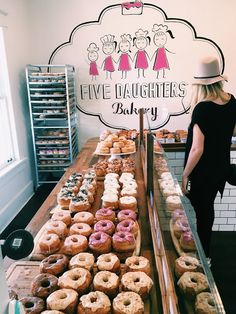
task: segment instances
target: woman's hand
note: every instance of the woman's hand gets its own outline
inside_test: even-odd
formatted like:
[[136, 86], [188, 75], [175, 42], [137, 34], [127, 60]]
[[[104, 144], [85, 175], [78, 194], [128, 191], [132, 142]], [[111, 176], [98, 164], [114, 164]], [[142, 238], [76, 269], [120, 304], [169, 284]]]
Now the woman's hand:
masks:
[[182, 180], [182, 191], [184, 195], [189, 193], [189, 191], [187, 190], [189, 179], [189, 178], [183, 175]]

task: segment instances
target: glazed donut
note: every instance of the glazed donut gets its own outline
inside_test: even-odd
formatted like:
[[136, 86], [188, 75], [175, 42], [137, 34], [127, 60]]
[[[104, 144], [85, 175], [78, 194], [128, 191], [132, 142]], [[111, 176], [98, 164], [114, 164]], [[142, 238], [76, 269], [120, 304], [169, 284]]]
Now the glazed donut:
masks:
[[102, 292], [98, 291], [94, 291], [84, 295], [80, 297], [80, 300], [78, 308], [78, 314], [110, 314], [111, 312], [111, 304], [110, 300], [108, 296]]
[[198, 272], [185, 272], [180, 278], [177, 283], [182, 293], [188, 297], [192, 299], [194, 299], [196, 295], [200, 293], [201, 292], [207, 291], [209, 287], [208, 284], [206, 276], [202, 273]]
[[117, 232], [129, 232], [133, 234], [135, 236], [137, 236], [138, 230], [139, 230], [137, 222], [131, 219], [125, 219], [127, 220], [123, 220], [117, 224], [116, 229]]
[[28, 296], [29, 297], [24, 297], [19, 300], [22, 304], [24, 308], [26, 314], [40, 314], [44, 309], [45, 311], [45, 304], [44, 300], [38, 297], [34, 297]]
[[109, 253], [111, 250], [111, 236], [103, 232], [94, 232], [96, 233], [92, 233], [89, 238], [89, 248], [93, 251], [91, 252], [101, 254], [105, 253]]
[[195, 310], [196, 314], [217, 314], [218, 312], [216, 308], [213, 296], [210, 292], [201, 292], [196, 296], [195, 305]]
[[135, 221], [137, 220], [137, 214], [132, 210], [128, 209], [124, 209], [120, 211], [119, 211], [117, 215], [118, 220], [120, 221], [128, 219], [131, 219]]
[[46, 298], [50, 294], [58, 289], [59, 289], [58, 284], [58, 280], [56, 276], [46, 273], [42, 274], [37, 275], [32, 281], [31, 284], [31, 292], [33, 296], [42, 298]]
[[90, 225], [90, 226], [93, 225], [94, 221], [94, 215], [92, 213], [84, 211], [80, 212], [79, 212], [74, 215], [73, 220], [74, 223], [86, 223]]
[[135, 249], [136, 241], [135, 243], [135, 238], [133, 234], [128, 232], [117, 232], [113, 234], [112, 239], [112, 245], [114, 250], [118, 252], [125, 252], [132, 251]]
[[69, 268], [71, 269], [75, 268], [80, 267], [87, 269], [89, 271], [91, 271], [94, 265], [95, 259], [93, 255], [94, 254], [83, 252], [76, 255], [71, 258], [69, 264]]
[[45, 234], [40, 238], [39, 242], [39, 246], [41, 253], [46, 254], [50, 254], [54, 253], [59, 250], [61, 246], [61, 242], [59, 237], [57, 234], [53, 234], [53, 233], [51, 234]]
[[56, 212], [52, 215], [51, 220], [54, 221], [63, 221], [67, 226], [71, 224], [71, 216], [69, 211], [67, 210], [61, 210]]
[[69, 262], [68, 257], [62, 254], [54, 254], [52, 255], [51, 255], [42, 260], [39, 267], [41, 273], [48, 273], [57, 276], [63, 273], [67, 268]]
[[70, 227], [69, 232], [70, 235], [77, 234], [78, 234], [88, 237], [92, 232], [92, 228], [90, 227], [91, 226], [85, 223], [83, 223], [79, 222], [81, 223], [75, 223]]
[[102, 208], [98, 210], [97, 210], [95, 214], [95, 218], [99, 221], [100, 220], [109, 220], [114, 222], [115, 220], [115, 213], [112, 209], [108, 208]]
[[100, 220], [96, 223], [95, 223], [94, 227], [94, 231], [97, 232], [104, 232], [110, 235], [112, 235], [113, 234], [115, 230], [115, 226], [113, 222], [109, 220]]
[[129, 209], [135, 211], [136, 211], [137, 207], [137, 201], [135, 197], [131, 196], [124, 196], [119, 199], [119, 209], [121, 210], [125, 209]]
[[82, 235], [75, 235], [68, 236], [65, 240], [61, 250], [64, 254], [73, 255], [86, 251], [88, 247], [88, 241], [86, 237]]
[[90, 273], [87, 269], [79, 267], [77, 267], [69, 270], [63, 273], [58, 279], [58, 284], [60, 288], [72, 289], [76, 291], [80, 296], [82, 293], [87, 291], [91, 283], [92, 279], [92, 277]]
[[129, 291], [127, 292], [122, 292], [117, 295], [113, 300], [113, 313], [116, 314], [126, 314], [130, 313], [135, 314], [143, 314], [144, 312], [144, 304], [141, 298], [138, 294], [134, 292]]
[[177, 219], [181, 218], [185, 218], [186, 217], [185, 213], [183, 209], [175, 209], [171, 214], [171, 216], [174, 223]]
[[141, 271], [138, 271], [134, 272], [128, 272], [123, 275], [121, 279], [121, 281], [122, 287], [124, 291], [132, 291], [138, 293], [142, 298], [143, 299], [147, 298], [151, 289], [153, 285], [153, 282], [151, 278], [145, 273]]
[[45, 225], [45, 227], [44, 227], [47, 233], [49, 234], [54, 233], [52, 234], [57, 234], [60, 238], [64, 238], [68, 233], [67, 225], [62, 221], [48, 221]]
[[94, 290], [103, 292], [110, 297], [114, 297], [117, 293], [119, 288], [119, 278], [115, 273], [108, 271], [98, 271], [94, 277], [93, 282], [93, 284]]
[[75, 313], [78, 301], [78, 294], [75, 290], [71, 289], [59, 289], [48, 296], [47, 300], [46, 298], [47, 308], [50, 310], [57, 310], [67, 314]]
[[181, 256], [175, 260], [175, 273], [177, 277], [177, 278], [181, 277], [183, 273], [188, 271], [193, 272], [198, 272], [200, 269], [200, 264], [197, 258], [186, 255], [182, 255], [184, 256]]
[[179, 239], [182, 233], [185, 232], [190, 231], [189, 223], [188, 222], [187, 218], [180, 218], [176, 220], [173, 227], [174, 235]]
[[97, 262], [97, 266], [99, 271], [107, 270], [108, 271], [114, 272], [118, 274], [120, 273], [120, 267], [121, 267], [119, 258], [113, 253], [106, 253], [108, 254], [103, 254], [99, 256], [98, 255]]
[[195, 243], [191, 231], [186, 231], [188, 232], [183, 232], [181, 235], [179, 243], [180, 243], [181, 248], [185, 251], [195, 251], [196, 249]]
[[150, 263], [148, 259], [142, 256], [133, 256], [126, 258], [125, 263], [125, 264], [127, 267], [128, 272], [141, 271], [145, 273], [146, 273], [149, 277], [151, 272], [150, 267]]

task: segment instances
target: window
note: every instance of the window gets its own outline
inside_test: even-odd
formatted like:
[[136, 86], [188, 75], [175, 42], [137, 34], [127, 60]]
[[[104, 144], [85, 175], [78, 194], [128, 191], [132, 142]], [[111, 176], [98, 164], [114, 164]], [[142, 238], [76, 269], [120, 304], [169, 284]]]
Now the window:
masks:
[[15, 150], [14, 148], [15, 144], [13, 138], [15, 127], [14, 128], [13, 114], [11, 102], [8, 73], [7, 68], [7, 63], [4, 42], [3, 30], [0, 26], [0, 170], [8, 165], [15, 160]]

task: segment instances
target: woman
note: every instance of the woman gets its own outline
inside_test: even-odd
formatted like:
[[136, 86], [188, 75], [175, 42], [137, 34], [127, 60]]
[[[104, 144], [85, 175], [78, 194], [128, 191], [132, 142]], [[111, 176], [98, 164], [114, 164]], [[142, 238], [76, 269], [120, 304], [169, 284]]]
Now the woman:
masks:
[[197, 231], [207, 258], [209, 256], [210, 242], [214, 217], [214, 201], [218, 190], [222, 195], [229, 171], [231, 138], [233, 134], [236, 121], [236, 101], [233, 95], [229, 94], [223, 90], [223, 81], [227, 79], [220, 73], [218, 60], [213, 57], [208, 57], [200, 61], [196, 73], [194, 77], [191, 106], [194, 107], [193, 111], [187, 139], [185, 161], [185, 166], [182, 179], [182, 192], [188, 196], [194, 208], [196, 215], [197, 227]]

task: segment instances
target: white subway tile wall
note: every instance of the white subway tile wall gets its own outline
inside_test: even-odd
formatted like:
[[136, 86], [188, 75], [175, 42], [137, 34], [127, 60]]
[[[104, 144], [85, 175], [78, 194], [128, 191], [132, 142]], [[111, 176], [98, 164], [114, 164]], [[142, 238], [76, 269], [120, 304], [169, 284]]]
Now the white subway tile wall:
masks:
[[[215, 202], [215, 219], [213, 229], [215, 231], [236, 231], [236, 187], [226, 183], [226, 184], [222, 200], [219, 193], [217, 196]], [[166, 153], [168, 160], [168, 162], [171, 167], [173, 172], [178, 180], [179, 183], [181, 184], [184, 160], [184, 152], [168, 152]], [[236, 151], [231, 151], [231, 162], [236, 163]]]

